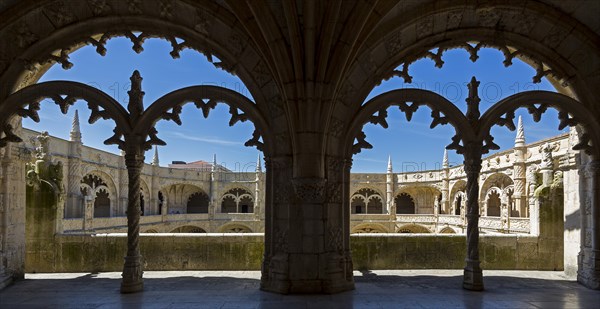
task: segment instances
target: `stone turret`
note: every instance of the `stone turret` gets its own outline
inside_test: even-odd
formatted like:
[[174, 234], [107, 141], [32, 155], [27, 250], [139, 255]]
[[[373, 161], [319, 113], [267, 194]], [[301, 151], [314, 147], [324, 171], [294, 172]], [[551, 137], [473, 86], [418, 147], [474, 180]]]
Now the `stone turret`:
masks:
[[517, 133], [515, 139], [515, 146], [513, 150], [514, 158], [513, 172], [514, 190], [513, 196], [514, 206], [509, 211], [509, 217], [511, 213], [516, 212], [512, 215], [518, 215], [522, 217], [529, 217], [528, 202], [526, 188], [526, 165], [525, 165], [527, 149], [525, 145], [525, 133], [521, 115], [518, 119]]
[[152, 160], [151, 165], [155, 166], [159, 166], [159, 161], [158, 150], [157, 146], [155, 146], [154, 153]]
[[441, 178], [442, 182], [442, 192], [441, 206], [440, 204], [441, 211], [436, 211], [437, 214], [441, 213], [448, 214], [452, 211], [450, 210], [449, 197], [449, 163], [448, 154], [446, 149], [444, 149]]
[[255, 218], [260, 219], [263, 211], [261, 195], [262, 170], [261, 163], [261, 157], [259, 152], [257, 159], [256, 167], [255, 171], [256, 175], [255, 182], [254, 204], [254, 208]]
[[72, 127], [70, 133], [70, 141], [73, 142], [81, 143], [82, 142], [81, 137], [80, 124], [79, 119], [78, 110], [75, 110], [75, 113], [72, 122]]
[[160, 189], [160, 181], [159, 183], [160, 176], [160, 172], [158, 148], [159, 147], [155, 146], [154, 151], [153, 157], [151, 162], [152, 168], [152, 176], [149, 189], [151, 193], [148, 199], [149, 203], [146, 207], [149, 214], [162, 214], [161, 203], [158, 197], [158, 193]]
[[72, 121], [72, 127], [70, 131], [69, 148], [69, 157], [66, 170], [68, 175], [67, 179], [66, 198], [65, 216], [70, 218], [75, 217], [81, 217], [84, 215], [83, 202], [80, 190], [80, 183], [83, 176], [81, 171], [82, 153], [82, 136], [80, 128], [80, 124], [78, 110], [75, 111]]
[[256, 173], [258, 174], [262, 172], [261, 159], [260, 154], [259, 154], [257, 159], [256, 168]]
[[394, 183], [394, 177], [392, 163], [391, 156], [388, 156], [387, 174], [386, 183], [386, 192], [387, 210], [389, 214], [395, 216], [395, 207], [393, 199]]
[[210, 199], [209, 210], [209, 218], [213, 218], [215, 213], [219, 212], [218, 205], [218, 201], [216, 196], [217, 190], [217, 184], [218, 180], [217, 173], [218, 172], [217, 165], [217, 159], [216, 154], [213, 154], [213, 162], [211, 167], [210, 180], [209, 201]]

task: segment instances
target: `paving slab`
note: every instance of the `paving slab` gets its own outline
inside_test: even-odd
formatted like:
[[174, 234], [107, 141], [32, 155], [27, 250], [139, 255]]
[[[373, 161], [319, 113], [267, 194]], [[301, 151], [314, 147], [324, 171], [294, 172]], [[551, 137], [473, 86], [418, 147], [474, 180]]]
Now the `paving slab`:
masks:
[[144, 273], [144, 292], [133, 294], [119, 294], [121, 274], [116, 272], [95, 274], [79, 273], [26, 274], [25, 278], [0, 291], [0, 308], [215, 308], [282, 308], [286, 309], [307, 308], [532, 308], [600, 308], [600, 291], [587, 289], [561, 272], [531, 271], [484, 271], [485, 292], [473, 292], [462, 289], [462, 270], [375, 270], [355, 272], [356, 290], [330, 295], [283, 295], [260, 291], [260, 271], [150, 271]]

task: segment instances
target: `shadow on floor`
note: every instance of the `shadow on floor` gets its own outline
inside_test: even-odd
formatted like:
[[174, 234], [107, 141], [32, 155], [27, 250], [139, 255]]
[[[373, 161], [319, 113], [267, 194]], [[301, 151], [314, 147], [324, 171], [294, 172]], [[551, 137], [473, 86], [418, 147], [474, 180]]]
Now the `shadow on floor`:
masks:
[[557, 279], [551, 276], [546, 279], [527, 277], [527, 271], [515, 276], [499, 275], [492, 272], [484, 278], [486, 292], [470, 292], [462, 289], [462, 275], [456, 273], [439, 275], [435, 270], [430, 270], [431, 275], [421, 272], [417, 274], [404, 271], [361, 271], [362, 275], [355, 276], [356, 290], [332, 295], [282, 295], [260, 291], [260, 280], [247, 275], [243, 278], [230, 276], [216, 276], [214, 271], [202, 275], [171, 277], [159, 278], [155, 273], [144, 279], [145, 290], [141, 293], [123, 295], [119, 293], [120, 279], [116, 276], [109, 278], [102, 274], [84, 274], [72, 279], [28, 279], [20, 281], [0, 292], [0, 308], [189, 308], [282, 308], [286, 309], [303, 308], [506, 308], [566, 307], [573, 308], [595, 308], [600, 300], [600, 293], [586, 288], [573, 281]]

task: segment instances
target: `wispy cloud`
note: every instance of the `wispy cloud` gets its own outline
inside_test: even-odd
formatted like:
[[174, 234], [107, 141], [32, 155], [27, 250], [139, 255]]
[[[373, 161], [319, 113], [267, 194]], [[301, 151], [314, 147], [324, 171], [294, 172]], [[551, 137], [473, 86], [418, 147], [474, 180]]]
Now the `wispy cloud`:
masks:
[[360, 161], [372, 162], [379, 163], [387, 163], [387, 161], [374, 159], [366, 158], [362, 158], [358, 157], [353, 160]]
[[224, 140], [215, 138], [199, 136], [194, 135], [190, 135], [179, 132], [173, 132], [175, 133], [170, 133], [169, 135], [175, 138], [183, 139], [187, 140], [200, 142], [213, 144], [230, 146], [231, 145], [241, 145], [241, 143], [240, 142]]

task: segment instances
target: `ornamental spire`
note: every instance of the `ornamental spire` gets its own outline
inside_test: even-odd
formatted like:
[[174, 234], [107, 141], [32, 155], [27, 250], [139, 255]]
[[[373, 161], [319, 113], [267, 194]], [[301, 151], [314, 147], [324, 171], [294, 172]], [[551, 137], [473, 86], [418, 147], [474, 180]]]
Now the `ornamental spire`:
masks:
[[217, 168], [217, 159], [216, 154], [213, 154], [213, 163], [211, 169], [212, 172], [215, 172]]
[[449, 167], [449, 163], [447, 149], [444, 149], [443, 162], [443, 168], [447, 168]]
[[261, 157], [259, 152], [256, 165], [256, 173], [260, 173], [262, 172], [261, 161]]
[[391, 155], [389, 155], [388, 158], [387, 172], [390, 173], [394, 172], [393, 171], [392, 164]]
[[151, 165], [158, 166], [159, 166], [159, 162], [158, 149], [156, 145], [155, 145], [153, 158], [152, 161]]
[[70, 133], [70, 141], [74, 142], [78, 142], [81, 143], [81, 135], [79, 118], [78, 114], [78, 110], [75, 110], [75, 113], [72, 122], [72, 127]]
[[525, 135], [524, 128], [521, 115], [518, 117], [518, 121], [517, 134], [515, 140], [515, 146], [524, 146], [525, 142]]

